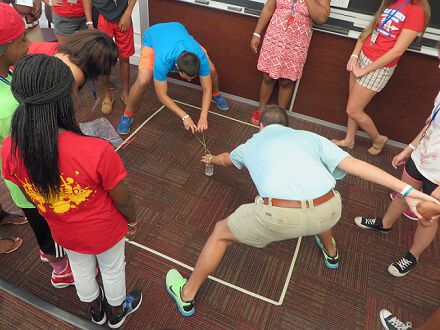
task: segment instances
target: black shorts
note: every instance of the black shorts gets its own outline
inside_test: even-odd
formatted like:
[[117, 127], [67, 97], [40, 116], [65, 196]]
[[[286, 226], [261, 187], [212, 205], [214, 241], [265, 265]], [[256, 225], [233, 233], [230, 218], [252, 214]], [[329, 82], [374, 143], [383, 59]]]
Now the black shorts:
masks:
[[26, 217], [35, 235], [35, 237], [39, 245], [41, 251], [45, 254], [57, 257], [61, 257], [64, 256], [64, 251], [62, 247], [55, 243], [52, 237], [50, 229], [45, 218], [41, 216], [36, 208], [21, 208]]
[[413, 180], [417, 182], [421, 182], [422, 184], [422, 189], [425, 194], [431, 195], [431, 194], [438, 186], [438, 185], [432, 182], [423, 176], [418, 170], [412, 158], [410, 158], [406, 163], [404, 170], [405, 174], [411, 178]]

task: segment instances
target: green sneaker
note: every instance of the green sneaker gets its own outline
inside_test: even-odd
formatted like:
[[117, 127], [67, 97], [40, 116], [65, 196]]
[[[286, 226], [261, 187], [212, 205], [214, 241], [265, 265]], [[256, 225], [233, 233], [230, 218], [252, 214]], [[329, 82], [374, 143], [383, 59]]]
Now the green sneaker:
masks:
[[[339, 267], [339, 258], [338, 251], [336, 251], [336, 255], [333, 257], [329, 256], [325, 250], [320, 240], [318, 235], [315, 235], [315, 239], [318, 246], [321, 250], [323, 254], [325, 264], [328, 268], [335, 269]], [[336, 245], [335, 239], [332, 236], [332, 239], [333, 245], [337, 246]]]
[[188, 279], [183, 278], [179, 272], [175, 269], [170, 269], [166, 275], [166, 288], [168, 292], [172, 297], [175, 301], [180, 313], [184, 316], [192, 316], [195, 312], [194, 304], [194, 300], [187, 302], [182, 300], [181, 296], [182, 288], [186, 283]]

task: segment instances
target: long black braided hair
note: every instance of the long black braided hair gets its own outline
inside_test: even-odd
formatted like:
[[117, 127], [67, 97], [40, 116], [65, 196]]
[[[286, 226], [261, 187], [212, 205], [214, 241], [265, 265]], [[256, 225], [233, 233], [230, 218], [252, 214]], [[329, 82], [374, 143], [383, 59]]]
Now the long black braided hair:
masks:
[[74, 84], [74, 79], [71, 71], [67, 65], [57, 58], [44, 55], [27, 55], [18, 62], [14, 71], [11, 88], [14, 96], [21, 104], [12, 117], [11, 132], [11, 154], [19, 160], [18, 165], [22, 159], [31, 181], [40, 194], [47, 198], [58, 194], [61, 182], [60, 180], [58, 138], [58, 130], [62, 129], [83, 135], [75, 119], [74, 112], [74, 103], [71, 95]]

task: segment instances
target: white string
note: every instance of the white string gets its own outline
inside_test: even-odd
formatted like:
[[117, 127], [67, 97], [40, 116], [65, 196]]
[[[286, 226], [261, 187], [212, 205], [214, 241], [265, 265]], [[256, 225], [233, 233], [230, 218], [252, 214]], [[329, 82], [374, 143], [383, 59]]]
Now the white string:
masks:
[[211, 154], [211, 153], [207, 147], [207, 144], [205, 140], [204, 132], [202, 132], [202, 134], [203, 142], [197, 135], [197, 133], [193, 133], [197, 140], [201, 143], [204, 148], [205, 152], [205, 155]]

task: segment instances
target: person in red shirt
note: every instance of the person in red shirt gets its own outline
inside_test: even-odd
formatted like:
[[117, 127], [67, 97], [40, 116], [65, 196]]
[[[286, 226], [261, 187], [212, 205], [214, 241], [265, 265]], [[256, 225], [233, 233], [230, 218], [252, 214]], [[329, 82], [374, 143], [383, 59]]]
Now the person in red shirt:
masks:
[[133, 235], [136, 230], [136, 213], [124, 181], [127, 173], [121, 160], [109, 142], [99, 138], [84, 136], [75, 120], [74, 109], [78, 102], [77, 88], [71, 69], [57, 57], [42, 55], [27, 55], [16, 64], [12, 82], [12, 93], [20, 104], [14, 115], [11, 126], [11, 136], [4, 140], [1, 147], [3, 176], [18, 185], [36, 206], [39, 212], [47, 221], [55, 241], [64, 247], [69, 259], [78, 295], [81, 301], [89, 303], [92, 321], [98, 324], [104, 324], [107, 318], [103, 304], [103, 294], [95, 279], [96, 259], [100, 268], [106, 299], [111, 308], [108, 317], [108, 325], [112, 328], [120, 327], [127, 316], [138, 308], [142, 300], [142, 292], [137, 289], [126, 295], [125, 278], [125, 234]]
[[52, 19], [56, 36], [59, 42], [65, 42], [67, 36], [75, 32], [83, 29], [87, 29], [87, 25], [93, 25], [93, 21], [87, 22], [86, 21], [83, 4], [83, 0], [43, 0], [46, 6], [50, 6], [52, 13]]
[[354, 149], [356, 131], [359, 125], [370, 137], [373, 144], [368, 150], [369, 154], [378, 155], [388, 141], [387, 137], [380, 134], [370, 116], [365, 113], [364, 109], [377, 93], [383, 89], [391, 77], [400, 58], [412, 42], [416, 39], [417, 35], [424, 31], [430, 18], [430, 7], [427, 0], [384, 0], [370, 25], [362, 32], [351, 55], [347, 64], [347, 69], [350, 73], [349, 82], [349, 96], [346, 109], [348, 120], [346, 136], [343, 140], [332, 140], [336, 145], [350, 149]]

